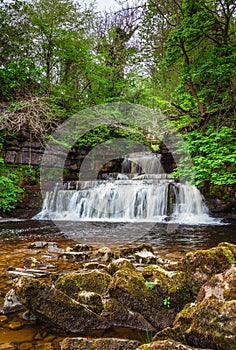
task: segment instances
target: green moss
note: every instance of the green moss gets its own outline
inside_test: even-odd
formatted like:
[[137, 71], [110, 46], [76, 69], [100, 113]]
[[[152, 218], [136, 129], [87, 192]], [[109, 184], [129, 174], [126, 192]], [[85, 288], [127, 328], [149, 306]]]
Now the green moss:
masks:
[[165, 300], [166, 296], [170, 296], [171, 303], [170, 307], [173, 307], [179, 311], [183, 308], [185, 304], [194, 300], [195, 293], [193, 293], [193, 284], [191, 280], [187, 278], [187, 276], [184, 272], [178, 271], [168, 271], [164, 269], [157, 265], [151, 265], [143, 269], [143, 274], [145, 278], [148, 278], [149, 282], [155, 285], [155, 290], [158, 296], [163, 300]]
[[59, 277], [55, 284], [56, 288], [62, 291], [74, 299], [76, 299], [79, 292], [85, 290], [85, 291], [94, 292], [98, 294], [104, 294], [107, 290], [112, 278], [108, 273], [97, 270], [91, 270], [93, 271], [86, 272], [67, 274], [63, 276]]
[[223, 272], [236, 262], [236, 246], [232, 244], [226, 243], [221, 243], [216, 247], [211, 249], [205, 250], [199, 250], [186, 254], [183, 260], [183, 267], [189, 277], [201, 283], [205, 282], [208, 279], [215, 274]]

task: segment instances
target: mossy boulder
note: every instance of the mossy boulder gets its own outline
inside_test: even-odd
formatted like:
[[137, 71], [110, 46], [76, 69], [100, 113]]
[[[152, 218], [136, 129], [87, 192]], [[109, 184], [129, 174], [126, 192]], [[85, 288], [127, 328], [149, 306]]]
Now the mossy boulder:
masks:
[[218, 273], [224, 272], [225, 270], [229, 269], [231, 265], [236, 263], [236, 245], [230, 244], [231, 243], [222, 242], [216, 247], [210, 249], [204, 250], [199, 250], [192, 252], [186, 254], [182, 261], [183, 269], [189, 277], [197, 282], [199, 286], [203, 285], [206, 281], [214, 275]]
[[211, 297], [193, 305], [189, 304], [178, 314], [174, 323], [174, 328], [179, 329], [184, 336], [188, 344], [198, 347], [207, 348], [207, 347], [219, 350], [236, 350], [236, 300], [223, 301], [213, 297]]
[[104, 304], [102, 299], [100, 295], [96, 293], [92, 292], [82, 291], [78, 293], [77, 301], [78, 301], [82, 304], [87, 306], [89, 309], [98, 314], [101, 314], [104, 308]]
[[92, 311], [86, 306], [76, 301], [57, 289], [45, 283], [41, 282], [36, 279], [21, 277], [15, 286], [15, 290], [17, 297], [24, 306], [40, 320], [60, 329], [71, 332], [80, 332], [91, 329], [104, 329], [109, 328], [110, 325], [105, 317], [102, 317]]
[[131, 247], [122, 249], [120, 253], [121, 257], [127, 257], [134, 254], [139, 252], [146, 251], [153, 253], [154, 253], [154, 250], [151, 244], [147, 243], [144, 243], [135, 247]]
[[187, 304], [183, 310], [176, 317], [173, 328], [166, 328], [156, 334], [153, 339], [154, 341], [168, 339], [172, 339], [180, 342], [184, 344], [198, 347], [207, 348], [207, 347], [218, 350], [224, 350], [222, 349], [232, 350], [236, 350], [236, 302], [235, 297], [236, 293], [236, 268], [232, 266], [223, 273], [217, 274], [210, 278], [201, 288], [195, 303]]
[[118, 300], [120, 303], [130, 310], [141, 314], [154, 328], [161, 329], [171, 325], [176, 315], [176, 311], [163, 305], [163, 299], [158, 296], [155, 290], [151, 290], [146, 286], [144, 277], [138, 270], [133, 267], [124, 266], [118, 270], [114, 273], [112, 281], [110, 284], [108, 292], [108, 297]]
[[124, 258], [121, 258], [117, 259], [112, 262], [106, 267], [106, 271], [111, 275], [113, 275], [118, 271], [123, 269], [127, 269], [131, 270], [136, 271], [136, 269], [134, 265], [128, 260]]
[[149, 265], [143, 269], [142, 273], [146, 281], [151, 282], [150, 287], [152, 286], [159, 298], [163, 300], [168, 297], [169, 299], [169, 307], [174, 308], [178, 312], [183, 308], [185, 304], [194, 301], [194, 292], [195, 290], [194, 285], [185, 273], [181, 271], [170, 271], [166, 270], [158, 265]]
[[199, 293], [197, 297], [197, 301], [199, 302], [205, 299], [212, 297], [214, 297], [221, 300], [236, 300], [236, 268], [233, 264], [230, 268], [223, 273], [218, 274], [214, 275], [211, 279], [202, 286]]
[[[145, 344], [137, 348], [136, 350], [176, 350], [199, 350], [201, 349], [194, 348], [187, 345], [185, 345], [170, 339], [167, 340], [151, 342], [150, 344]], [[207, 350], [206, 348], [205, 350]]]
[[109, 338], [99, 339], [76, 338], [75, 338], [65, 338], [61, 343], [61, 350], [125, 350], [123, 349], [130, 350], [135, 350], [140, 344], [138, 341], [122, 339]]
[[112, 298], [110, 298], [105, 301], [104, 311], [104, 315], [108, 320], [109, 323], [116, 327], [124, 327], [146, 332], [146, 331], [155, 332], [155, 328], [139, 313], [131, 310], [129, 309], [124, 305], [116, 299]]
[[61, 276], [57, 279], [55, 283], [55, 287], [72, 298], [77, 300], [78, 292], [84, 291], [93, 292], [99, 294], [105, 294], [112, 279], [112, 278], [108, 273], [100, 270], [95, 269], [95, 270], [88, 271], [75, 273], [66, 274]]

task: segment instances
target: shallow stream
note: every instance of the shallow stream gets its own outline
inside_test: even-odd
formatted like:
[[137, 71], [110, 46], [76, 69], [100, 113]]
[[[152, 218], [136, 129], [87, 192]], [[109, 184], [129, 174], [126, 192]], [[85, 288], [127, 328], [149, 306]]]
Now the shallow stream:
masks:
[[[11, 289], [13, 281], [7, 275], [7, 270], [10, 266], [14, 268], [22, 268], [24, 259], [28, 257], [37, 257], [41, 253], [37, 250], [28, 249], [30, 244], [37, 241], [45, 241], [56, 242], [59, 248], [73, 247], [76, 243], [84, 243], [92, 245], [95, 249], [102, 246], [108, 246], [113, 250], [126, 247], [138, 245], [145, 242], [153, 245], [156, 255], [160, 257], [176, 260], [180, 259], [185, 253], [191, 250], [210, 248], [224, 241], [236, 244], [236, 221], [215, 225], [188, 225], [143, 223], [99, 222], [61, 222], [56, 225], [49, 221], [19, 220], [0, 220], [0, 303], [3, 302], [5, 294]], [[38, 322], [32, 321], [23, 321], [21, 312], [7, 315], [0, 315], [0, 343], [14, 343], [15, 349], [59, 349], [59, 343], [66, 335]], [[90, 332], [84, 336], [109, 336], [138, 339], [145, 342], [145, 335], [122, 329], [112, 329], [104, 333]], [[55, 265], [55, 271], [79, 269], [79, 265], [72, 262], [56, 261], [49, 261]]]

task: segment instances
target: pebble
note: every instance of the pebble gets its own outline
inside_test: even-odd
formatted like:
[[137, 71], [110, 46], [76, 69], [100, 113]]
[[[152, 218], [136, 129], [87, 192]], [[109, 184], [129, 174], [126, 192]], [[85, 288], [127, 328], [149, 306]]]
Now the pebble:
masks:
[[22, 322], [16, 321], [11, 321], [13, 322], [9, 323], [8, 327], [12, 330], [17, 330], [21, 328], [22, 328], [23, 324]]
[[54, 350], [54, 348], [53, 344], [49, 343], [41, 342], [37, 342], [37, 343], [34, 347], [34, 349], [39, 350]]
[[9, 313], [18, 311], [23, 309], [23, 305], [19, 302], [16, 296], [14, 289], [11, 289], [6, 295], [4, 299], [4, 302], [2, 310], [3, 313]]
[[41, 340], [42, 339], [42, 335], [39, 333], [37, 333], [34, 338], [36, 340]]
[[3, 315], [0, 315], [0, 322], [3, 322], [7, 320], [8, 319], [7, 316]]
[[32, 349], [32, 343], [27, 342], [27, 343], [20, 344], [18, 347], [19, 350], [27, 350]]
[[0, 342], [0, 350], [15, 350], [16, 349], [15, 346], [10, 343], [6, 343], [2, 344]]

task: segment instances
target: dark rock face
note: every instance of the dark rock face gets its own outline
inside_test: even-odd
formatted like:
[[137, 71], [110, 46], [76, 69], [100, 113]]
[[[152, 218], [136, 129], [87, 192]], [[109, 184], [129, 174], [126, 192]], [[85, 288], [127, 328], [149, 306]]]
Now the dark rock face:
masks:
[[26, 307], [39, 319], [52, 325], [67, 331], [74, 332], [79, 332], [91, 329], [105, 329], [109, 327], [107, 320], [99, 315], [90, 310], [87, 306], [76, 301], [57, 289], [35, 279], [31, 279], [23, 277], [16, 283], [16, 295], [25, 307]]
[[61, 346], [61, 350], [125, 350], [123, 349], [130, 350], [134, 350], [141, 344], [137, 341], [133, 341], [129, 340], [106, 338], [108, 339], [93, 339], [93, 340], [85, 338], [67, 338], [62, 341]]

